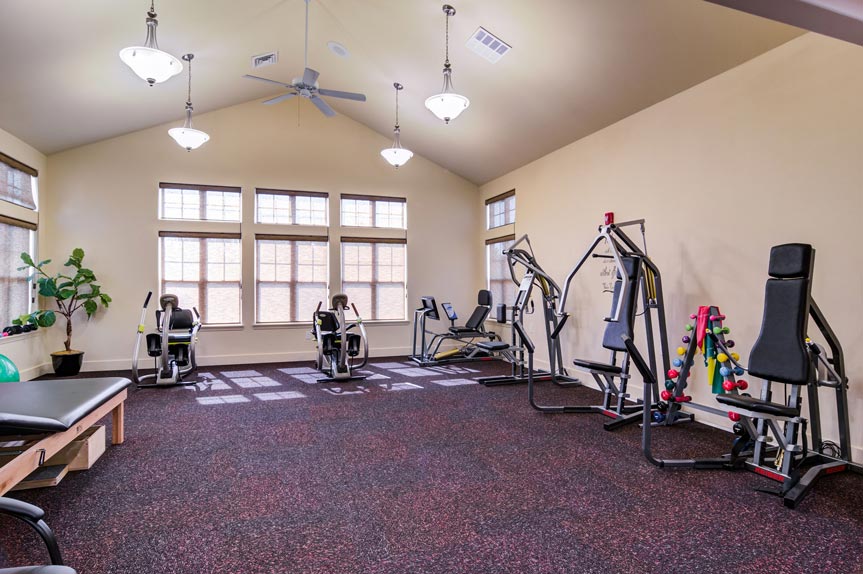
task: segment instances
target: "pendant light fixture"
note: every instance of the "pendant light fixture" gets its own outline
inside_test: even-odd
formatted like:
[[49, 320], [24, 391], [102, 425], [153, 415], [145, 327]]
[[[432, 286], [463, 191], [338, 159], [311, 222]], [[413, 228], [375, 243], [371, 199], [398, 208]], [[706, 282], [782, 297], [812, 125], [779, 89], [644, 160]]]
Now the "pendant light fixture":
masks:
[[396, 91], [396, 116], [394, 130], [394, 142], [392, 147], [385, 149], [380, 152], [386, 161], [396, 168], [396, 169], [408, 162], [413, 157], [413, 152], [401, 146], [400, 141], [400, 129], [398, 111], [398, 93], [404, 88], [401, 84], [397, 82], [393, 84]]
[[448, 124], [451, 120], [455, 118], [471, 105], [469, 99], [454, 92], [451, 79], [452, 71], [448, 55], [449, 26], [448, 23], [451, 16], [455, 15], [456, 12], [453, 6], [445, 4], [442, 9], [446, 16], [446, 49], [445, 62], [443, 71], [444, 79], [442, 92], [430, 97], [425, 101], [425, 105], [434, 115]]
[[147, 34], [144, 46], [134, 46], [125, 48], [119, 52], [120, 59], [133, 70], [136, 75], [148, 82], [151, 87], [156, 83], [164, 82], [182, 71], [182, 64], [176, 57], [159, 49], [156, 38], [156, 29], [158, 25], [153, 0], [151, 0], [151, 6], [146, 18]]
[[192, 53], [183, 55], [182, 59], [188, 63], [188, 91], [185, 109], [186, 117], [184, 126], [170, 129], [168, 133], [179, 145], [189, 151], [196, 149], [208, 141], [210, 137], [207, 133], [192, 128], [192, 114], [193, 108], [191, 98], [191, 77], [192, 69], [191, 62], [194, 57]]

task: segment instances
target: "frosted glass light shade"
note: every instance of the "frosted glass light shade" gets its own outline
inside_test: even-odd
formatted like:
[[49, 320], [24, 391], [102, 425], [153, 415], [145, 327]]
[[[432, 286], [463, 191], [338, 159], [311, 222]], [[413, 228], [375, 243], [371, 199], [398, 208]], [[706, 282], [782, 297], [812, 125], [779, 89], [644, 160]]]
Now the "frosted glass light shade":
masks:
[[168, 130], [169, 135], [182, 147], [189, 151], [196, 149], [208, 141], [210, 137], [208, 134], [202, 131], [188, 127], [179, 127]]
[[397, 168], [408, 162], [413, 156], [413, 152], [407, 149], [399, 147], [394, 147], [385, 149], [380, 152], [383, 158], [391, 165]]
[[119, 54], [121, 60], [132, 69], [135, 74], [146, 81], [152, 86], [156, 83], [161, 83], [182, 72], [183, 68], [182, 63], [174, 56], [158, 49], [141, 46], [125, 47]]
[[470, 103], [468, 98], [452, 92], [446, 92], [434, 95], [426, 99], [425, 106], [438, 118], [448, 123], [453, 119], [457, 118], [463, 111], [469, 107]]

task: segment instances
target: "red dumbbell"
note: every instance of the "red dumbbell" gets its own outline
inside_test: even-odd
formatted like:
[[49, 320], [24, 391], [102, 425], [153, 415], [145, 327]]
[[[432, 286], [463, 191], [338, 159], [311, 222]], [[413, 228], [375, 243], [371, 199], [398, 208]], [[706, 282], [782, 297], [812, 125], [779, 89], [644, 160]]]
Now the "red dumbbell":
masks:
[[729, 419], [734, 422], [738, 422], [741, 418], [741, 415], [735, 412], [729, 412], [728, 415]]
[[684, 403], [693, 401], [691, 396], [687, 396], [683, 395], [685, 396], [674, 397], [673, 400], [678, 403]]
[[668, 377], [668, 378], [673, 379], [677, 378], [680, 374], [678, 370], [674, 369], [669, 369], [667, 373]]
[[667, 401], [671, 400], [672, 396], [671, 392], [667, 390], [663, 390], [660, 394], [660, 398], [665, 401]]
[[735, 381], [729, 380], [725, 380], [722, 384], [724, 390], [729, 392], [735, 389], [744, 390], [748, 389], [748, 382], [744, 380]]

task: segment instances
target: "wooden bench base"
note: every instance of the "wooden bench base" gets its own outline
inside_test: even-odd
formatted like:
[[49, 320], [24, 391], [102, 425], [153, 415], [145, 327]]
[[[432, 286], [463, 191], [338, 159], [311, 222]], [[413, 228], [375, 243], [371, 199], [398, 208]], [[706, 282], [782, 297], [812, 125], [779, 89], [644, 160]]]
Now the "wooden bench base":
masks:
[[12, 460], [0, 468], [0, 496], [8, 492], [17, 484], [41, 466], [50, 458], [68, 445], [97, 422], [108, 414], [112, 414], [112, 444], [122, 444], [125, 438], [124, 427], [124, 403], [128, 395], [128, 390], [123, 390], [105, 403], [77, 422], [74, 426], [63, 432], [46, 435], [42, 438], [26, 445], [23, 451]]

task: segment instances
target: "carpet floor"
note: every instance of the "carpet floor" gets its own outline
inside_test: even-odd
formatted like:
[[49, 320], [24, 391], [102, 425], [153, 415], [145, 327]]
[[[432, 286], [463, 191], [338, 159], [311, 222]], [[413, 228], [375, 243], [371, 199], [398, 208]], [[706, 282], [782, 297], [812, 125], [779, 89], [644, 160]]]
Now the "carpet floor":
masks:
[[[544, 415], [528, 407], [525, 386], [486, 388], [474, 383], [478, 376], [503, 373], [508, 367], [495, 361], [419, 369], [403, 358], [373, 359], [365, 382], [340, 386], [317, 384], [308, 363], [201, 368], [196, 387], [131, 390], [126, 411], [126, 444], [111, 447], [90, 471], [70, 473], [58, 487], [10, 493], [43, 508], [59, 539], [67, 563], [83, 574], [278, 574], [685, 573], [857, 573], [863, 568], [863, 476], [842, 474], [822, 479], [797, 510], [787, 510], [779, 499], [753, 490], [773, 482], [748, 472], [657, 469], [641, 456], [638, 426], [603, 432], [604, 417], [592, 414]], [[714, 456], [728, 450], [732, 436], [699, 424], [657, 429], [654, 448], [662, 457]], [[0, 566], [43, 561], [46, 552], [24, 525], [0, 518]], [[545, 384], [540, 389], [547, 398], [590, 405], [600, 394], [587, 389], [562, 389]]]

